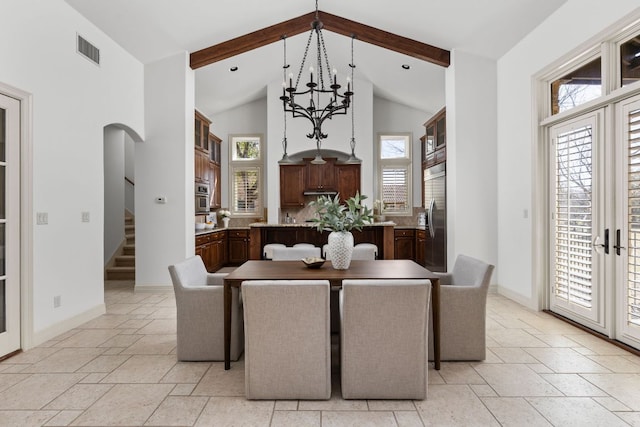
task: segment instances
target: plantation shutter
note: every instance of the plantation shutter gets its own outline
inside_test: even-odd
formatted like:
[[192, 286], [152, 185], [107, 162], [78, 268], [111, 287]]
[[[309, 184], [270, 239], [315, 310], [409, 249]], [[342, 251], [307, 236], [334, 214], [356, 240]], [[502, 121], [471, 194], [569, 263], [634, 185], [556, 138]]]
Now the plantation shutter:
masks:
[[382, 169], [382, 201], [384, 205], [384, 212], [406, 212], [409, 205], [408, 195], [409, 185], [408, 177], [409, 173], [408, 167], [403, 166], [399, 167], [393, 167], [389, 166]]
[[640, 108], [629, 112], [627, 117], [628, 123], [627, 145], [628, 153], [628, 232], [627, 268], [628, 272], [627, 289], [627, 321], [632, 324], [640, 326]]
[[232, 176], [233, 183], [232, 200], [232, 207], [233, 213], [244, 214], [260, 213], [261, 208], [259, 205], [259, 185], [260, 169], [257, 167], [251, 167], [247, 168], [234, 168]]

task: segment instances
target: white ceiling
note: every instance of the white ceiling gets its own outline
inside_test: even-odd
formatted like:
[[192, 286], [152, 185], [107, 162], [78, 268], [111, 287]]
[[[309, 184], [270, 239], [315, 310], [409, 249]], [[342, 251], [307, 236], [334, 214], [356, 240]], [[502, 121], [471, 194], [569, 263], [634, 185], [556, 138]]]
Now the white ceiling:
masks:
[[[313, 0], [180, 0], [65, 0], [144, 64], [184, 51], [193, 52], [313, 11], [315, 7]], [[392, 2], [377, 0], [319, 0], [319, 9], [329, 13], [448, 50], [457, 49], [494, 59], [501, 56], [567, 0], [403, 0]], [[444, 68], [356, 40], [354, 50], [356, 69], [354, 78], [371, 81], [376, 95], [427, 112], [435, 112], [444, 105]], [[196, 107], [208, 116], [266, 96], [266, 84], [282, 78], [283, 46], [281, 41], [196, 70]], [[350, 38], [324, 31], [328, 55], [333, 67], [344, 77], [350, 61]], [[308, 32], [287, 39], [287, 61], [296, 74], [299, 67]], [[410, 64], [411, 70], [402, 70], [401, 64]], [[230, 66], [238, 66], [238, 72], [229, 72]]]

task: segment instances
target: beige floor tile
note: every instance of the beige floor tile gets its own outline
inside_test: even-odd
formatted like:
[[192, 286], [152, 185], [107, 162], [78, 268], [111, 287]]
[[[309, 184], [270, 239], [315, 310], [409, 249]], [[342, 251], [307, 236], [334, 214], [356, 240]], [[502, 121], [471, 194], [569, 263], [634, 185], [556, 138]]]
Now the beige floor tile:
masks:
[[332, 411], [368, 411], [367, 400], [344, 400], [339, 393], [333, 392], [330, 400], [300, 400], [298, 406], [298, 410], [302, 410], [306, 411], [309, 410]]
[[169, 354], [176, 346], [176, 334], [168, 335], [147, 335], [138, 340], [133, 344], [122, 352], [124, 354], [146, 354], [150, 355]]
[[622, 349], [599, 338], [590, 334], [567, 334], [568, 338], [595, 352], [595, 354], [602, 355], [628, 355], [629, 353]]
[[84, 410], [88, 408], [112, 388], [114, 385], [102, 384], [76, 384], [70, 388], [44, 407], [44, 409], [55, 410]]
[[48, 422], [44, 424], [45, 427], [64, 426], [68, 426], [83, 412], [78, 410], [66, 410], [58, 412], [53, 418], [51, 418]]
[[581, 376], [598, 387], [614, 398], [618, 400], [630, 408], [634, 411], [640, 411], [640, 375], [636, 374], [585, 374]]
[[132, 312], [134, 310], [138, 308], [138, 304], [116, 303], [114, 304], [110, 304], [108, 313], [113, 315], [122, 314], [128, 314]]
[[622, 355], [610, 356], [595, 355], [591, 356], [588, 356], [588, 358], [601, 365], [605, 367], [611, 371], [615, 373], [640, 373], [640, 364], [630, 360]]
[[592, 397], [592, 399], [601, 405], [609, 411], [613, 412], [620, 411], [631, 411], [631, 409], [618, 400], [608, 396], [604, 397]]
[[283, 411], [278, 410], [274, 411], [270, 427], [321, 427], [321, 411], [289, 411], [285, 410]]
[[427, 378], [428, 382], [428, 384], [445, 384], [445, 382], [440, 372], [442, 371], [437, 371], [431, 366], [429, 366], [428, 374]]
[[515, 426], [513, 427], [527, 426], [531, 427], [538, 426], [542, 427], [545, 426], [551, 427], [552, 425], [535, 409], [523, 398], [506, 398], [498, 397], [494, 398], [488, 397], [481, 400], [502, 426], [506, 427]]
[[275, 410], [278, 411], [296, 411], [298, 408], [298, 401], [296, 400], [277, 400], [275, 403]]
[[165, 376], [164, 376], [160, 382], [165, 383], [198, 383], [211, 366], [211, 362], [177, 362]]
[[501, 365], [481, 365], [476, 367], [477, 371], [496, 392], [499, 396], [504, 397], [543, 396], [556, 396], [561, 395], [560, 391], [555, 388], [541, 377], [540, 375], [532, 371], [527, 365], [519, 364], [503, 364]]
[[525, 348], [526, 351], [542, 363], [557, 373], [607, 373], [611, 372], [606, 368], [569, 348]]
[[580, 347], [581, 345], [563, 335], [557, 334], [535, 334], [534, 336], [538, 339], [551, 347]]
[[91, 384], [95, 384], [100, 382], [101, 381], [106, 377], [107, 373], [90, 373], [85, 376], [79, 383]]
[[42, 408], [51, 401], [74, 385], [84, 377], [84, 374], [63, 374], [56, 373], [52, 374], [34, 374], [0, 393], [0, 409], [27, 410], [37, 410]]
[[0, 373], [0, 392], [1, 392], [18, 383], [24, 380], [30, 376], [30, 374], [10, 373]]
[[27, 427], [39, 427], [43, 425], [57, 414], [57, 411], [0, 411], [0, 425], [4, 426]]
[[584, 427], [600, 427], [605, 426], [610, 427], [623, 426], [627, 425], [621, 419], [614, 414], [608, 411], [592, 399], [584, 397], [550, 398], [537, 397], [527, 399], [532, 406], [554, 425], [559, 426], [568, 426], [570, 425]]
[[147, 319], [131, 319], [124, 322], [118, 326], [118, 329], [134, 329], [138, 330], [143, 327], [150, 323], [153, 320]]
[[497, 426], [499, 425], [493, 416], [487, 409], [481, 401], [467, 385], [435, 385], [429, 387], [428, 398], [423, 401], [416, 401], [415, 404], [422, 419], [425, 425], [452, 426], [460, 425], [469, 426]]
[[64, 348], [59, 351], [44, 359], [22, 370], [22, 372], [29, 373], [57, 373], [74, 372], [104, 352], [104, 348]]
[[491, 386], [484, 384], [476, 385], [478, 384], [474, 384], [470, 385], [470, 387], [477, 396], [482, 397], [497, 397], [496, 391], [492, 389]]
[[[109, 329], [116, 328], [124, 322], [130, 319], [127, 315], [117, 314], [105, 314], [103, 315], [83, 324], [79, 329]], [[60, 336], [56, 338], [61, 339]]]
[[452, 363], [442, 362], [440, 373], [446, 384], [485, 384], [485, 381], [469, 363], [461, 362]]
[[500, 347], [548, 347], [548, 345], [534, 336], [520, 329], [505, 329], [499, 330], [487, 331], [487, 335], [491, 337], [498, 345]]
[[394, 411], [394, 416], [395, 416], [398, 427], [423, 427], [424, 425], [417, 411]]
[[348, 411], [322, 411], [322, 427], [361, 427], [365, 426], [370, 427], [396, 427], [397, 425], [393, 412], [384, 411], [376, 412]]
[[51, 347], [37, 347], [18, 354], [12, 357], [7, 361], [0, 363], [0, 368], [6, 364], [27, 364], [33, 364], [38, 362], [46, 358], [59, 351], [59, 348]]
[[98, 373], [103, 372], [108, 373], [112, 371], [120, 366], [132, 356], [130, 355], [102, 355], [95, 358], [90, 362], [81, 367], [77, 372]]
[[84, 426], [141, 426], [147, 420], [166, 397], [173, 387], [169, 384], [116, 384], [102, 397], [75, 420], [71, 425]]
[[640, 427], [640, 412], [616, 412], [616, 415], [633, 427]]
[[542, 379], [543, 378], [559, 390], [566, 396], [579, 397], [607, 396], [607, 394], [577, 374], [541, 374]]
[[224, 371], [224, 362], [219, 362], [213, 363], [196, 387], [192, 394], [203, 396], [245, 396], [244, 389], [244, 361], [232, 363], [230, 370]]
[[194, 424], [208, 401], [207, 397], [168, 396], [160, 405], [144, 425], [147, 426], [190, 426]]
[[172, 391], [171, 391], [170, 395], [175, 396], [187, 396], [191, 395], [196, 386], [196, 384], [176, 384]]
[[196, 427], [207, 427], [214, 426], [218, 427], [233, 426], [239, 427], [244, 426], [249, 427], [268, 426], [272, 417], [274, 405], [274, 401], [251, 401], [247, 400], [243, 397], [211, 397], [195, 424]]
[[416, 408], [412, 400], [368, 400], [367, 402], [369, 411], [416, 411]]
[[119, 334], [106, 341], [99, 346], [102, 347], [115, 347], [123, 349], [131, 346], [143, 337], [143, 335], [139, 335], [136, 330], [130, 330], [136, 332], [135, 334], [126, 334], [127, 330], [118, 329]]
[[553, 373], [554, 371], [547, 367], [547, 366], [540, 363], [535, 363], [533, 364], [527, 364], [528, 367], [533, 371], [539, 374], [549, 373]]
[[501, 348], [493, 348], [492, 351], [505, 363], [525, 363], [529, 364], [534, 363], [540, 363], [535, 358], [521, 348], [505, 347]]
[[101, 383], [157, 383], [174, 367], [177, 362], [174, 356], [154, 355], [133, 355], [121, 365], [103, 379]]
[[139, 334], [176, 334], [176, 321], [173, 319], [154, 319], [149, 324], [138, 330]]

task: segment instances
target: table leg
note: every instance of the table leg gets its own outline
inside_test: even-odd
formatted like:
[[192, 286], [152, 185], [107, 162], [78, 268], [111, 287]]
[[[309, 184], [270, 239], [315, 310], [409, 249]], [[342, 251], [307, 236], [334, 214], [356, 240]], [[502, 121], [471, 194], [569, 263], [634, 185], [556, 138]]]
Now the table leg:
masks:
[[434, 350], [434, 366], [436, 370], [440, 370], [440, 285], [439, 280], [432, 280], [432, 303], [433, 325], [433, 330], [434, 338], [433, 336]]
[[231, 329], [231, 314], [232, 294], [231, 285], [225, 281], [224, 284], [224, 349], [225, 365], [224, 369], [229, 371], [230, 367], [230, 351]]

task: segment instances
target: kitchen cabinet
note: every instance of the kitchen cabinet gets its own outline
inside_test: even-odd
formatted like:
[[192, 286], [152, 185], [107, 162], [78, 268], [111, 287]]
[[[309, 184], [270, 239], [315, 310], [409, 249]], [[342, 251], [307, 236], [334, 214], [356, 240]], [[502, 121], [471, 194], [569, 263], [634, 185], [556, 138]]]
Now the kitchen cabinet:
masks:
[[415, 251], [415, 262], [419, 264], [424, 267], [425, 265], [425, 254], [427, 241], [426, 240], [426, 231], [419, 228], [416, 232], [416, 236], [415, 243], [416, 241]]
[[395, 259], [406, 259], [415, 260], [415, 230], [411, 229], [394, 229], [394, 253]]
[[195, 254], [200, 255], [205, 265], [208, 272], [216, 271], [212, 269], [211, 245], [210, 240], [210, 234], [205, 234], [207, 235], [196, 236], [196, 241]]
[[195, 117], [194, 140], [194, 145], [196, 149], [209, 153], [209, 129], [211, 122], [203, 115], [197, 111], [195, 111]]
[[360, 191], [361, 179], [360, 170], [361, 172], [361, 164], [335, 164], [335, 176], [336, 188], [339, 193], [341, 201], [344, 203], [347, 199], [356, 195], [356, 193]]
[[197, 149], [194, 152], [194, 170], [195, 182], [200, 183], [204, 183], [209, 184], [210, 175], [209, 174], [209, 154]]
[[219, 231], [210, 234], [210, 261], [211, 271], [216, 271], [218, 270], [227, 264], [227, 231]]
[[210, 208], [215, 209], [221, 208], [221, 164], [220, 166], [221, 158], [221, 139], [211, 133], [209, 135], [209, 149], [210, 147], [208, 169], [209, 167]]
[[240, 265], [248, 260], [249, 240], [249, 230], [228, 230], [228, 265]]
[[305, 191], [336, 191], [335, 180], [335, 166], [336, 158], [325, 158], [325, 164], [313, 164], [311, 159], [304, 159], [306, 163], [306, 184]]
[[280, 204], [281, 208], [297, 208], [304, 207], [305, 203], [304, 197], [305, 183], [305, 174], [306, 164], [291, 164], [289, 165], [280, 165]]
[[446, 159], [446, 110], [443, 108], [425, 123], [425, 135], [421, 137], [422, 147], [422, 156], [423, 168], [429, 167], [444, 162]]

